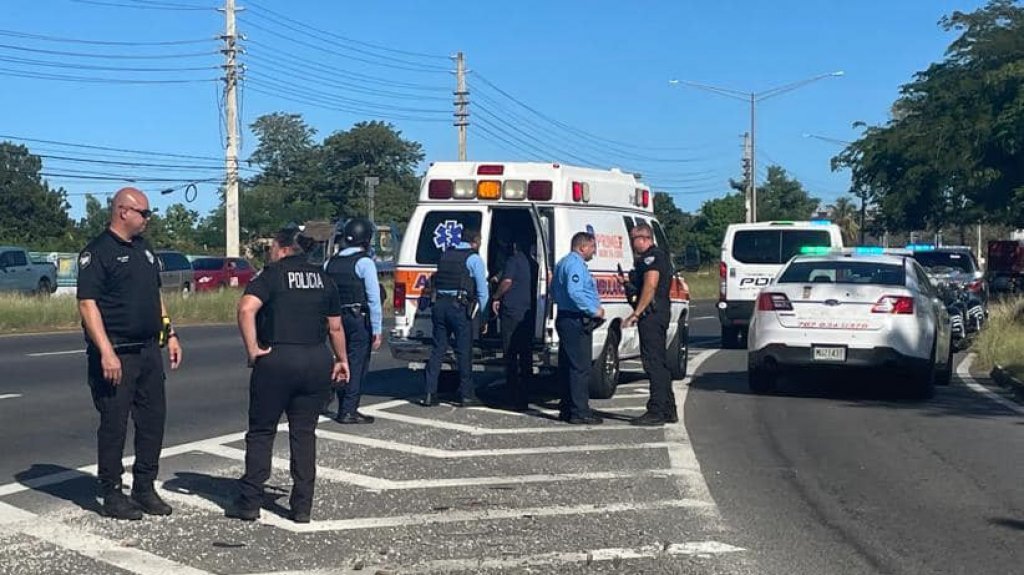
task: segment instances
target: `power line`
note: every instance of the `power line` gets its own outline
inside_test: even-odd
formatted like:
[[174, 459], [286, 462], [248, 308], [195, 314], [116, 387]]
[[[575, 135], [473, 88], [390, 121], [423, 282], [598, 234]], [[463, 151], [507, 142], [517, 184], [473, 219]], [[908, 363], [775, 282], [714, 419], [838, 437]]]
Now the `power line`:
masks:
[[386, 111], [392, 111], [415, 114], [448, 114], [449, 110], [400, 107], [349, 98], [323, 91], [301, 87], [287, 81], [282, 81], [258, 72], [250, 72], [246, 76], [247, 81], [256, 80], [258, 85], [271, 84], [270, 88], [276, 87], [281, 90], [295, 92], [299, 90], [310, 97], [335, 100], [345, 105], [350, 105]]
[[199, 83], [216, 82], [220, 80], [215, 78], [207, 79], [162, 79], [158, 80], [109, 78], [103, 77], [73, 76], [53, 74], [31, 73], [5, 68], [0, 68], [0, 76], [18, 77], [32, 79], [37, 79], [86, 83], [111, 84], [178, 84]]
[[[77, 163], [85, 163], [101, 165], [136, 167], [144, 167], [162, 169], [219, 170], [223, 170], [223, 166], [209, 166], [190, 164], [170, 164], [139, 162], [129, 162], [113, 160], [102, 160], [70, 156], [32, 153], [40, 158]], [[251, 171], [257, 171], [250, 168], [239, 168]]]
[[173, 59], [188, 58], [218, 55], [219, 51], [209, 51], [171, 54], [100, 54], [88, 52], [77, 52], [36, 48], [6, 44], [0, 44], [0, 48], [10, 50], [43, 54], [85, 58], [112, 59]]
[[73, 2], [84, 4], [108, 7], [128, 8], [141, 9], [171, 11], [192, 11], [205, 10], [213, 11], [217, 8], [188, 5], [150, 5], [139, 3], [123, 3], [94, 0], [70, 0]]
[[327, 36], [336, 41], [341, 41], [385, 52], [415, 57], [431, 59], [435, 59], [447, 61], [448, 57], [443, 55], [424, 53], [393, 48], [364, 41], [357, 40], [350, 38], [331, 32], [320, 29], [293, 19], [283, 14], [268, 9], [260, 5], [258, 2], [251, 1], [247, 3], [258, 12], [261, 11], [271, 15], [278, 19], [284, 20], [305, 28]]
[[447, 102], [451, 98], [443, 96], [434, 96], [404, 92], [398, 92], [376, 88], [362, 87], [338, 82], [326, 74], [307, 71], [295, 71], [295, 67], [284, 64], [277, 64], [270, 60], [264, 61], [262, 57], [253, 59], [250, 54], [249, 60], [270, 68], [278, 74], [302, 80], [313, 78], [318, 80], [318, 84], [331, 86], [341, 89], [363, 94], [400, 99], [407, 99], [441, 101]]
[[423, 73], [448, 73], [448, 69], [443, 67], [414, 64], [399, 64], [382, 61], [376, 61], [341, 53], [335, 50], [316, 45], [275, 31], [271, 29], [253, 22], [247, 18], [240, 18], [245, 22], [247, 26], [266, 32], [272, 35], [290, 42], [304, 46], [311, 49], [367, 64], [401, 70]]
[[166, 157], [171, 158], [192, 159], [218, 161], [223, 161], [223, 158], [162, 152], [146, 151], [134, 149], [120, 148], [51, 140], [0, 134], [0, 139], [12, 141], [16, 141], [47, 144], [67, 147], [134, 154]]
[[263, 44], [257, 40], [247, 39], [247, 47], [265, 47], [274, 56], [262, 56], [259, 50], [254, 51], [250, 50], [245, 51], [247, 56], [259, 55], [260, 58], [268, 58], [274, 60], [282, 59], [291, 62], [289, 66], [293, 68], [300, 67], [322, 70], [333, 75], [345, 77], [368, 84], [384, 86], [390, 88], [400, 88], [413, 90], [434, 91], [450, 91], [450, 86], [434, 85], [398, 81], [392, 78], [387, 78], [354, 72], [334, 66], [327, 66], [278, 48]]
[[45, 178], [59, 178], [71, 180], [96, 181], [108, 181], [134, 183], [181, 183], [185, 182], [194, 183], [213, 183], [222, 182], [224, 179], [208, 178], [202, 179], [145, 177], [126, 175], [119, 175], [115, 174], [107, 175], [98, 174], [93, 176], [81, 174], [54, 172], [42, 171], [38, 175]]
[[432, 118], [412, 116], [405, 116], [394, 114], [385, 114], [350, 108], [337, 105], [325, 100], [307, 96], [295, 95], [295, 92], [269, 89], [260, 89], [258, 82], [255, 86], [250, 83], [247, 88], [254, 92], [279, 99], [324, 109], [384, 119], [401, 120], [424, 122], [447, 122], [447, 118]]
[[60, 43], [107, 46], [119, 46], [142, 47], [170, 46], [196, 44], [214, 42], [216, 38], [211, 38], [187, 40], [149, 41], [148, 42], [128, 41], [114, 41], [92, 40], [60, 37], [27, 33], [9, 30], [0, 30], [0, 36], [3, 36]]
[[153, 73], [218, 70], [219, 66], [187, 67], [143, 68], [108, 66], [102, 66], [74, 63], [64, 63], [22, 58], [12, 58], [0, 56], [0, 61], [17, 64], [47, 67], [79, 69], [88, 70]]

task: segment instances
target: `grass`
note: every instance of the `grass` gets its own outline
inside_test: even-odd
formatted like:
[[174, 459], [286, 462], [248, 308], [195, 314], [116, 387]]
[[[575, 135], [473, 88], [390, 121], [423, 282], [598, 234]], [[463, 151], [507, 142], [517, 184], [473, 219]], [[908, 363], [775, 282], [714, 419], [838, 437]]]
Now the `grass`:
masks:
[[717, 274], [699, 273], [690, 272], [682, 274], [686, 281], [690, 290], [691, 300], [708, 300], [717, 299], [719, 295], [719, 278]]
[[[81, 329], [76, 297], [64, 295], [45, 298], [2, 294], [0, 298], [0, 333], [32, 333]], [[236, 306], [242, 292], [238, 290], [226, 290], [220, 293], [215, 292], [194, 294], [188, 298], [182, 298], [180, 294], [164, 294], [163, 298], [171, 318], [176, 325], [235, 323]], [[391, 316], [393, 308], [391, 304], [392, 280], [388, 278], [381, 280], [389, 295], [383, 306], [384, 316]]]
[[1018, 378], [1024, 379], [1024, 299], [1009, 299], [991, 305], [989, 321], [985, 328], [979, 335], [972, 348], [978, 355], [979, 367], [988, 370], [998, 364]]

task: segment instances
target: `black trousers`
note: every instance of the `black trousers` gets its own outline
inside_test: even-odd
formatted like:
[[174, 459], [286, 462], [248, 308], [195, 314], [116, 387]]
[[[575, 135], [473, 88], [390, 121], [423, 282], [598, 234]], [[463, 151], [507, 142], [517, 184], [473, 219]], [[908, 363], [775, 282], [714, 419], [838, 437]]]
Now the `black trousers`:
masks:
[[367, 377], [372, 351], [372, 329], [367, 315], [361, 313], [357, 314], [343, 312], [342, 317], [343, 328], [346, 336], [346, 347], [349, 365], [350, 377], [345, 386], [338, 388], [337, 393], [339, 408], [338, 412], [339, 416], [355, 414], [358, 409], [361, 398], [363, 383]]
[[675, 413], [676, 409], [675, 397], [672, 388], [672, 377], [666, 354], [667, 340], [667, 332], [670, 316], [668, 306], [662, 306], [664, 310], [649, 314], [639, 320], [638, 327], [642, 360], [642, 365], [650, 380], [650, 395], [647, 407], [648, 412], [666, 417]]
[[592, 416], [589, 404], [589, 384], [592, 362], [592, 334], [584, 330], [583, 317], [559, 313], [555, 325], [559, 340], [559, 350], [558, 371], [562, 392], [562, 397], [559, 409], [563, 416], [574, 418], [583, 418]]
[[121, 478], [124, 472], [122, 461], [129, 415], [134, 423], [134, 442], [135, 462], [133, 466], [133, 489], [139, 491], [152, 490], [158, 471], [166, 418], [165, 377], [160, 349], [155, 340], [142, 345], [117, 350], [122, 367], [122, 381], [116, 387], [104, 379], [100, 356], [91, 346], [87, 353], [88, 379], [94, 404], [100, 416], [100, 424], [97, 431], [99, 488], [102, 496], [121, 488]]
[[468, 318], [465, 306], [452, 297], [438, 297], [432, 309], [433, 343], [431, 354], [425, 369], [425, 393], [436, 394], [442, 359], [454, 334], [454, 349], [460, 380], [459, 393], [462, 398], [475, 397], [475, 391], [472, 375], [472, 358], [473, 322]]
[[535, 322], [532, 310], [523, 311], [517, 310], [506, 311], [502, 306], [500, 316], [500, 324], [506, 381], [513, 393], [515, 404], [526, 404], [528, 399], [526, 384], [532, 376], [532, 344]]
[[249, 428], [245, 438], [246, 446], [245, 473], [240, 482], [242, 506], [253, 510], [261, 506], [264, 485], [271, 475], [272, 450], [278, 424], [283, 413], [287, 413], [291, 460], [290, 470], [293, 483], [290, 500], [292, 512], [309, 512], [312, 505], [316, 469], [316, 449], [315, 432], [321, 407], [329, 396], [331, 383], [332, 355], [325, 345], [307, 346], [275, 344], [270, 354], [259, 359], [252, 371], [250, 382]]

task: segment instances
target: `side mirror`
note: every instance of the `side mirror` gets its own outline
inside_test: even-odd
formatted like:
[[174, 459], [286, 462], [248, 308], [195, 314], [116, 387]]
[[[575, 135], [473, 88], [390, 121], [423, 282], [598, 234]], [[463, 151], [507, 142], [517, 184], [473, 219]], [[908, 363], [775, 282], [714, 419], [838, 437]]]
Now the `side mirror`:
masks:
[[683, 260], [683, 270], [689, 272], [694, 272], [698, 271], [701, 265], [701, 255], [699, 250], [696, 246], [690, 245], [685, 248], [685, 252]]

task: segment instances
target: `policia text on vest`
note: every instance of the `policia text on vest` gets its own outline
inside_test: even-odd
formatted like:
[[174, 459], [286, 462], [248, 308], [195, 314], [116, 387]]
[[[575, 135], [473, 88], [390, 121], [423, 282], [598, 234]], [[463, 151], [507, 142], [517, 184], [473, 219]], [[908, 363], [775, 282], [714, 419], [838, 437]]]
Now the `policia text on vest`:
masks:
[[[264, 485], [271, 473], [273, 440], [282, 414], [287, 413], [291, 448], [291, 471], [293, 482], [290, 499], [290, 518], [299, 523], [309, 522], [312, 508], [316, 462], [315, 431], [321, 409], [333, 385], [340, 385], [348, 379], [349, 371], [344, 332], [341, 323], [341, 308], [337, 288], [321, 269], [308, 263], [302, 254], [310, 241], [294, 229], [285, 229], [276, 235], [271, 246], [270, 261], [261, 274], [249, 283], [239, 303], [238, 323], [250, 364], [253, 368], [250, 381], [249, 428], [245, 438], [246, 446], [245, 472], [239, 483], [240, 492], [233, 506], [225, 512], [227, 516], [252, 521], [259, 517]], [[324, 343], [329, 339], [330, 349]]]

